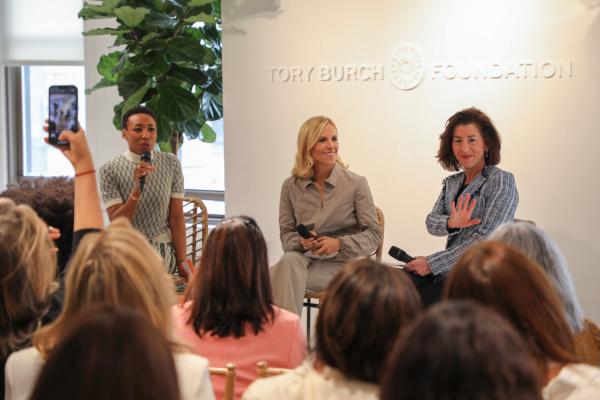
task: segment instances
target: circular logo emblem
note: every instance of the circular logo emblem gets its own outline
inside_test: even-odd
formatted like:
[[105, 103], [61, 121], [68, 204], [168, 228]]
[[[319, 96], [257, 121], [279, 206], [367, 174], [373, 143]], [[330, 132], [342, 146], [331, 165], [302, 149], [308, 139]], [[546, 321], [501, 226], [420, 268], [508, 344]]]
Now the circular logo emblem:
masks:
[[389, 65], [388, 72], [390, 78], [396, 87], [403, 90], [410, 90], [416, 87], [422, 80], [424, 73], [424, 67], [422, 58], [419, 52], [415, 46], [405, 44], [397, 47], [390, 55], [388, 65]]

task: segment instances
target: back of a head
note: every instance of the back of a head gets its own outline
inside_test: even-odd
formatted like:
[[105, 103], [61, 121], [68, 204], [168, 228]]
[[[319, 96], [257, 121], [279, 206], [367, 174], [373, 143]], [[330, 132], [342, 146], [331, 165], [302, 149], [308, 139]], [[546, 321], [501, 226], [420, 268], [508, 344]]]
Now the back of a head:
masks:
[[74, 212], [74, 190], [73, 179], [65, 177], [53, 177], [51, 178], [40, 178], [24, 181], [18, 185], [10, 188], [0, 194], [0, 197], [6, 197], [11, 199], [18, 204], [25, 204], [31, 207], [46, 224], [60, 230], [61, 236], [53, 241], [59, 250], [57, 257], [57, 264], [60, 271], [63, 270], [71, 254]]
[[349, 378], [371, 383], [377, 383], [383, 370], [385, 359], [401, 331], [420, 314], [421, 306], [419, 295], [409, 278], [401, 271], [366, 258], [346, 264], [330, 283], [321, 302], [316, 327], [316, 355], [319, 360], [329, 366], [335, 368]]
[[106, 308], [94, 310], [77, 319], [62, 339], [52, 351], [40, 374], [31, 399], [38, 400], [52, 399], [125, 400], [179, 399], [180, 395], [174, 362], [170, 345], [162, 333], [139, 312]]
[[148, 243], [146, 239], [124, 219], [118, 219], [102, 232], [86, 234], [71, 261], [66, 279], [65, 302], [63, 312], [53, 324], [43, 328], [35, 335], [34, 343], [43, 354], [47, 353], [74, 319], [91, 308], [99, 305], [124, 306], [129, 307], [143, 314], [159, 329], [167, 334], [170, 329], [170, 308], [174, 301], [174, 293], [171, 280], [163, 268], [161, 259]]
[[573, 337], [564, 315], [564, 310], [556, 293], [542, 269], [517, 249], [504, 243], [495, 241], [484, 241], [471, 246], [457, 262], [446, 285], [445, 298], [450, 299], [473, 299], [494, 309], [506, 318], [526, 340], [530, 349], [543, 371], [547, 362], [551, 360], [558, 362], [572, 362], [576, 360], [573, 354]]
[[0, 277], [1, 281], [0, 292], [0, 355], [4, 357], [13, 350], [19, 349], [28, 344], [32, 332], [37, 325], [38, 321], [45, 313], [50, 303], [52, 293], [58, 287], [54, 281], [56, 266], [56, 259], [54, 254], [51, 250], [53, 245], [48, 235], [47, 228], [30, 207], [25, 205], [15, 205], [10, 199], [0, 198]]
[[492, 310], [472, 301], [462, 301], [441, 303], [431, 308], [423, 318], [403, 336], [390, 356], [386, 374], [382, 382], [382, 400], [460, 400], [464, 399], [491, 400], [517, 399], [522, 400], [541, 400], [541, 377], [534, 361], [523, 340], [509, 323]]
[[239, 216], [224, 220], [212, 230], [203, 249], [199, 267], [186, 292], [186, 299], [192, 302], [189, 322], [198, 335], [208, 334], [224, 337], [230, 336], [237, 337], [244, 336], [248, 323], [255, 335], [263, 329], [263, 325], [274, 318], [272, 294], [269, 276], [266, 244], [262, 233], [253, 217]]
[[566, 317], [575, 334], [583, 329], [583, 313], [577, 296], [568, 265], [557, 245], [548, 234], [532, 223], [524, 222], [515, 222], [501, 225], [491, 233], [488, 239], [501, 241], [509, 244], [517, 248], [543, 268], [559, 295], [566, 312]]

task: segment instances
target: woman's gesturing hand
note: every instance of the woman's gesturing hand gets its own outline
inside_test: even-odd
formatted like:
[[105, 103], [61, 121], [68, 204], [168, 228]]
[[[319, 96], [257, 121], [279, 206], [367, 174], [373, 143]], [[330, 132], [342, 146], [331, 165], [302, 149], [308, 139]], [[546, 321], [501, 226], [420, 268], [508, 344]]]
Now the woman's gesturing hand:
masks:
[[459, 197], [457, 204], [453, 201], [451, 204], [451, 214], [447, 223], [448, 228], [454, 229], [455, 228], [464, 228], [482, 223], [480, 219], [471, 219], [471, 216], [476, 204], [476, 199], [471, 199], [471, 194], [467, 194]]

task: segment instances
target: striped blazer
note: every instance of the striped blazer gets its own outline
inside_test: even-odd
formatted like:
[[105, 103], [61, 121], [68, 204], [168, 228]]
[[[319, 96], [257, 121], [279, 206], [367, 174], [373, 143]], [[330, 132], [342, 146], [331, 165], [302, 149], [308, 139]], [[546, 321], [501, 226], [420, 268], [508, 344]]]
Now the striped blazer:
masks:
[[448, 231], [447, 222], [450, 215], [451, 203], [455, 198], [466, 177], [463, 171], [444, 178], [442, 190], [431, 212], [426, 219], [426, 226], [429, 233], [436, 236], [448, 236], [445, 250], [437, 252], [426, 257], [429, 266], [433, 274], [437, 277], [446, 277], [462, 254], [472, 243], [487, 236], [500, 224], [512, 221], [517, 207], [519, 198], [513, 175], [494, 166], [487, 166], [464, 190], [462, 195], [470, 194], [477, 202], [471, 217], [481, 219], [481, 223], [470, 227]]

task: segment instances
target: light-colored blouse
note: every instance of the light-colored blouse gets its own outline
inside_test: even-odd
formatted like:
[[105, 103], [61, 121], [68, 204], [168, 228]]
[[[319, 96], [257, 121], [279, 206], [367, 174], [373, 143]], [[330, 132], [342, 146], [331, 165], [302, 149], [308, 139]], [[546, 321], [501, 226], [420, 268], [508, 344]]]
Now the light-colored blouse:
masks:
[[[250, 326], [245, 331], [245, 335], [239, 338], [229, 337], [219, 337], [206, 334], [201, 337], [196, 334], [191, 325], [187, 324], [191, 302], [184, 305], [177, 305], [172, 308], [173, 324], [175, 336], [195, 353], [209, 360], [210, 367], [224, 367], [229, 363], [236, 364], [236, 373], [235, 396], [239, 399], [246, 388], [256, 377], [256, 364], [260, 361], [266, 361], [270, 367], [287, 368], [294, 368], [301, 364], [306, 356], [307, 350], [306, 338], [298, 316], [285, 310], [275, 307], [275, 317], [273, 321], [264, 325], [262, 331], [255, 336]], [[223, 376], [213, 375], [212, 380], [217, 399], [223, 398], [225, 381]]]

